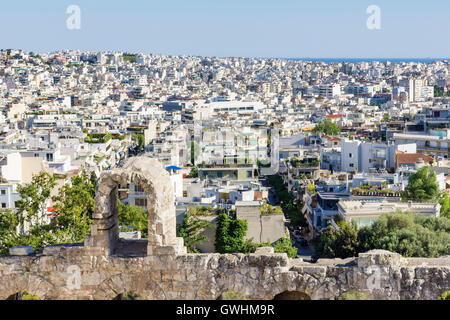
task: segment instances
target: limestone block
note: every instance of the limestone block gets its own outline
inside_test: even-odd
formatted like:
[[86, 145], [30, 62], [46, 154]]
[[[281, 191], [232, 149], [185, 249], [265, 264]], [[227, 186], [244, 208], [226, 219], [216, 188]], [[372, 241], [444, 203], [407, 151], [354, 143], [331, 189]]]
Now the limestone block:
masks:
[[33, 247], [29, 246], [18, 246], [14, 247], [11, 247], [9, 250], [9, 254], [12, 255], [25, 256], [33, 254], [34, 250]]

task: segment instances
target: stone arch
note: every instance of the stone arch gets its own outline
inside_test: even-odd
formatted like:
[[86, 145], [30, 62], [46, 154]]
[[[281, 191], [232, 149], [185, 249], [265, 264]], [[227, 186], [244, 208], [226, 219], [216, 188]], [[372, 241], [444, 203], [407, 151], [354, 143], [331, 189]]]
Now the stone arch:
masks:
[[276, 295], [275, 296], [273, 300], [312, 300], [310, 296], [306, 293], [301, 291], [285, 291]]
[[186, 252], [182, 238], [176, 238], [176, 218], [173, 189], [169, 174], [158, 160], [146, 157], [134, 157], [128, 159], [122, 168], [118, 168], [102, 172], [100, 176], [95, 198], [93, 221], [91, 228], [91, 235], [86, 238], [85, 243], [87, 247], [101, 249], [106, 255], [114, 254], [119, 244], [118, 197], [118, 188], [120, 184], [132, 182], [142, 187], [147, 196], [148, 224], [148, 234], [147, 255], [177, 254]]

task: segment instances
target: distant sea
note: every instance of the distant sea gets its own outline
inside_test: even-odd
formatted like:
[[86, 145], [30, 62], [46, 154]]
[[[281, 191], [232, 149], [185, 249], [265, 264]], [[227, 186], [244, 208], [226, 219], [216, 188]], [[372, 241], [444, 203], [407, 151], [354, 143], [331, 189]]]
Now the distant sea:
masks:
[[419, 63], [431, 63], [436, 61], [449, 60], [449, 58], [280, 58], [283, 60], [307, 61], [319, 62], [321, 61], [327, 63], [340, 63], [345, 62], [349, 63], [370, 62], [376, 61], [382, 63], [388, 61], [394, 63], [414, 62]]

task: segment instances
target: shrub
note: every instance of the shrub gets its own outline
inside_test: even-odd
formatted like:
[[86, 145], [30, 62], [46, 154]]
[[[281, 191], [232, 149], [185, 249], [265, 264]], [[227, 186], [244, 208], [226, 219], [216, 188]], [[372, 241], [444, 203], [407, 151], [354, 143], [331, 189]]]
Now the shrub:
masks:
[[127, 291], [121, 294], [117, 297], [117, 300], [144, 300], [144, 298], [138, 294], [134, 292], [130, 291]]
[[23, 292], [22, 295], [22, 300], [41, 300], [38, 296], [30, 294], [26, 293], [28, 292]]
[[292, 240], [288, 238], [282, 238], [278, 240], [277, 240], [274, 245], [274, 252], [277, 253], [285, 253], [287, 254], [289, 258], [296, 258], [297, 256], [297, 248], [293, 246]]
[[445, 291], [447, 292], [443, 292], [438, 298], [438, 300], [450, 300], [450, 291]]
[[358, 229], [354, 223], [341, 225], [339, 230], [335, 230], [331, 226], [321, 231], [320, 239], [317, 251], [320, 257], [333, 258], [344, 258], [356, 256], [359, 253], [374, 249], [382, 249], [398, 253], [405, 257], [438, 257], [450, 254], [450, 219], [443, 217], [430, 217], [404, 212], [406, 213], [391, 213], [381, 215], [372, 225], [363, 227]]
[[359, 291], [355, 290], [350, 290], [341, 294], [337, 299], [338, 300], [368, 300], [368, 297], [363, 293]]
[[228, 290], [228, 291], [223, 292], [219, 298], [219, 300], [247, 300], [245, 296], [243, 294], [236, 292], [232, 290]]

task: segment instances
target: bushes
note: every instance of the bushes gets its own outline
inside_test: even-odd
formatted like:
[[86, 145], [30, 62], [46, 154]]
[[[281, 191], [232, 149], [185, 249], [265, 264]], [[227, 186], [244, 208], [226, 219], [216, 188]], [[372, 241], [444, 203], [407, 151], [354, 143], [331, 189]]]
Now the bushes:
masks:
[[236, 292], [232, 290], [229, 290], [222, 293], [218, 300], [247, 300], [245, 296], [243, 294]]
[[94, 143], [92, 144], [99, 143], [105, 143], [112, 139], [112, 135], [111, 134], [97, 133], [88, 133], [88, 136], [84, 139], [85, 143]]
[[368, 298], [365, 294], [359, 291], [355, 290], [350, 290], [343, 293], [338, 297], [337, 296], [337, 300], [367, 300]]
[[447, 292], [443, 292], [438, 298], [438, 300], [450, 300], [450, 291], [445, 291]]
[[296, 258], [297, 256], [297, 248], [294, 247], [291, 239], [287, 238], [281, 238], [273, 245], [275, 254], [276, 253], [285, 253], [287, 254], [289, 258]]
[[450, 219], [450, 198], [447, 193], [444, 193], [444, 194], [441, 200], [440, 201], [441, 206], [440, 215], [442, 216]]
[[261, 214], [264, 215], [279, 214], [283, 214], [281, 207], [277, 206], [273, 206], [269, 204], [268, 205], [265, 201], [262, 203], [261, 210]]
[[188, 178], [198, 178], [198, 168], [196, 167], [192, 167], [190, 173], [185, 177]]
[[120, 294], [113, 300], [144, 300], [144, 298], [138, 294], [134, 292], [130, 291], [126, 291], [126, 292]]
[[345, 258], [355, 256], [359, 253], [374, 249], [383, 249], [398, 253], [406, 257], [438, 257], [450, 254], [450, 219], [443, 217], [438, 218], [406, 213], [391, 213], [380, 216], [371, 226], [363, 227], [358, 230], [354, 224], [346, 224], [338, 230], [330, 227], [322, 231], [317, 249], [319, 256], [329, 258]]
[[322, 232], [320, 236], [319, 243], [316, 249], [318, 253], [321, 257], [330, 258], [344, 258], [356, 256], [358, 252], [358, 235], [355, 224], [342, 223], [339, 230], [329, 227]]

